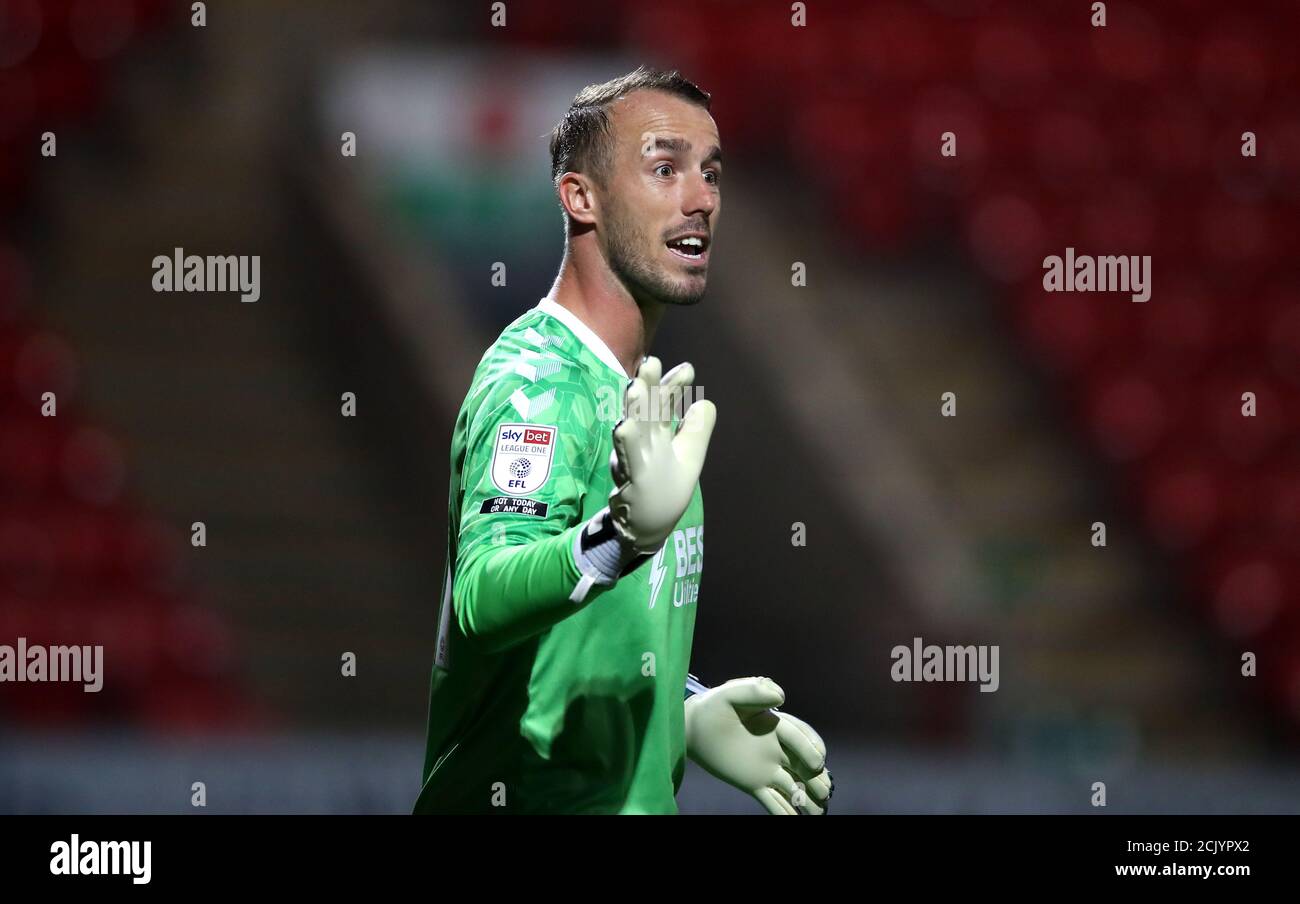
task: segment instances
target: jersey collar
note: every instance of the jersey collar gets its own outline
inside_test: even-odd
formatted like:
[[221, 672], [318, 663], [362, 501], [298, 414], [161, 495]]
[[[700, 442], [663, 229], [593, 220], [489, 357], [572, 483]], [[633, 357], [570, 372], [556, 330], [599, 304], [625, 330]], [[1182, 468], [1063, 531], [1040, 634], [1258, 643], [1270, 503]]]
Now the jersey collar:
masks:
[[592, 353], [626, 379], [628, 375], [618, 359], [599, 336], [584, 323], [571, 311], [558, 303], [548, 296], [541, 299], [537, 306], [538, 310], [558, 320], [570, 330]]

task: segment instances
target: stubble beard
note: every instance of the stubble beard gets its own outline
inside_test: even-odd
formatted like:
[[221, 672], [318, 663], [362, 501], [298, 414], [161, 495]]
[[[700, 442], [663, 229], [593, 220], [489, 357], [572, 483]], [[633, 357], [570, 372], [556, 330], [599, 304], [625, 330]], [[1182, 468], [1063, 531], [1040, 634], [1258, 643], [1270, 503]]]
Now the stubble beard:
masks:
[[629, 290], [635, 299], [645, 298], [671, 305], [686, 306], [698, 304], [704, 297], [705, 279], [676, 280], [661, 267], [655, 264], [642, 249], [650, 247], [650, 242], [637, 228], [634, 219], [620, 206], [615, 209], [608, 223], [608, 263], [612, 272]]

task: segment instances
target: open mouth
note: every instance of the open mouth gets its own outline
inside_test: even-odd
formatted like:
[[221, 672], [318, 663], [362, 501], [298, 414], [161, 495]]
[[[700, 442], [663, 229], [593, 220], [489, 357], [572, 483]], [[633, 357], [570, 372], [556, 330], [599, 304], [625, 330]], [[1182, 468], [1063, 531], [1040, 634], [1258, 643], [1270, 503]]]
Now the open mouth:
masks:
[[671, 252], [684, 259], [694, 262], [701, 262], [707, 259], [709, 244], [710, 244], [708, 236], [701, 233], [692, 233], [669, 240], [666, 245]]

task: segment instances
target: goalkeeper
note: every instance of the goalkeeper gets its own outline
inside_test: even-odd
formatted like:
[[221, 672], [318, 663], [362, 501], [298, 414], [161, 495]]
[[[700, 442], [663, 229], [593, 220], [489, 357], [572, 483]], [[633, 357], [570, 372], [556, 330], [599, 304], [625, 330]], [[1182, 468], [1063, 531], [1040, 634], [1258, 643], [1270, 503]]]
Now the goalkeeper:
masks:
[[704, 293], [711, 240], [720, 212], [721, 150], [707, 95], [677, 73], [642, 70], [581, 91], [551, 137], [553, 177], [567, 226], [561, 271], [548, 297], [510, 324], [482, 358], [456, 421], [452, 448], [447, 563], [430, 691], [427, 748], [417, 813], [673, 813], [687, 755], [712, 774], [753, 795], [771, 814], [823, 813], [832, 789], [822, 741], [808, 725], [781, 711], [783, 691], [767, 678], [741, 678], [709, 690], [688, 674], [698, 588], [703, 566], [703, 508], [698, 482], [716, 416], [712, 402], [693, 399], [694, 368], [684, 363], [666, 373], [646, 352], [667, 306], [696, 304]]

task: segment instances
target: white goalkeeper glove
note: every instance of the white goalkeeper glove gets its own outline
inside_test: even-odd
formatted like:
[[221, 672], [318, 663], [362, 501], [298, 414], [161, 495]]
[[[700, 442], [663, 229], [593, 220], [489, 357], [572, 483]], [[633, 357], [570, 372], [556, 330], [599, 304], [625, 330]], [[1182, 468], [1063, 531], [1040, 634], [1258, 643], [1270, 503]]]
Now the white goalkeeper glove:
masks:
[[611, 471], [616, 486], [609, 498], [609, 507], [616, 529], [638, 554], [653, 554], [662, 546], [689, 504], [701, 473], [717, 412], [712, 402], [702, 399], [692, 404], [674, 431], [673, 418], [686, 390], [694, 383], [693, 365], [683, 362], [661, 378], [661, 363], [656, 357], [646, 357], [626, 389], [624, 418], [614, 427]]
[[569, 598], [581, 603], [593, 584], [609, 585], [645, 557], [655, 554], [669, 536], [690, 503], [702, 469], [717, 413], [711, 401], [700, 399], [691, 404], [674, 430], [673, 419], [694, 379], [693, 366], [683, 362], [661, 378], [662, 364], [656, 357], [646, 357], [626, 387], [623, 419], [614, 427], [610, 466], [615, 488], [610, 494], [608, 507], [594, 516], [574, 538], [574, 558], [583, 577]]
[[685, 730], [687, 755], [712, 775], [754, 796], [772, 815], [824, 815], [833, 789], [833, 780], [825, 767], [826, 747], [819, 735], [808, 724], [786, 713], [774, 711], [785, 699], [783, 690], [767, 677], [738, 678], [685, 699]]

